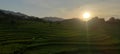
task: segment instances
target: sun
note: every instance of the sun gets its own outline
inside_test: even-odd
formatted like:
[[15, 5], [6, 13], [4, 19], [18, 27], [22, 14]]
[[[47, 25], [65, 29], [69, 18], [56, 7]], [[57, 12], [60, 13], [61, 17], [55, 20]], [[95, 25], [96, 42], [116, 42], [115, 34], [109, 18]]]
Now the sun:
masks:
[[91, 15], [89, 12], [85, 12], [84, 14], [83, 12], [83, 19], [84, 21], [88, 21], [90, 19]]

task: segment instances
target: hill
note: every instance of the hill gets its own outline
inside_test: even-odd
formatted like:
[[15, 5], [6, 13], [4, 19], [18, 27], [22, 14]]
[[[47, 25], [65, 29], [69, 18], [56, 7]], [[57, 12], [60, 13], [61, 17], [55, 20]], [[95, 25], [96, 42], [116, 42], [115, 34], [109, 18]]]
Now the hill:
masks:
[[[88, 53], [95, 54], [119, 54], [120, 46], [120, 36], [119, 38], [120, 32], [120, 20], [113, 17], [106, 21], [103, 19], [96, 17], [87, 22], [87, 23], [76, 18], [70, 19], [64, 19], [57, 18], [57, 20], [56, 22], [56, 18], [46, 17], [49, 19], [53, 19], [51, 20], [44, 20], [44, 18], [40, 18], [32, 16], [28, 16], [24, 14], [20, 13], [19, 15], [18, 13], [4, 10], [0, 10], [0, 54], [81, 54], [90, 54]], [[55, 22], [54, 20], [55, 18]], [[58, 20], [60, 19], [60, 21]]]

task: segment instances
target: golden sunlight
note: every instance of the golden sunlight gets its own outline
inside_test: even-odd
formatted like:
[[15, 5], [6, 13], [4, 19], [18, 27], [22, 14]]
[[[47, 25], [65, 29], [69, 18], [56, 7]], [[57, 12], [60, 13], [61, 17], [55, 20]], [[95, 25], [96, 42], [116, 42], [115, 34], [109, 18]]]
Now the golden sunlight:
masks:
[[91, 14], [89, 12], [85, 12], [84, 14], [83, 12], [83, 20], [86, 21], [90, 20], [90, 18]]

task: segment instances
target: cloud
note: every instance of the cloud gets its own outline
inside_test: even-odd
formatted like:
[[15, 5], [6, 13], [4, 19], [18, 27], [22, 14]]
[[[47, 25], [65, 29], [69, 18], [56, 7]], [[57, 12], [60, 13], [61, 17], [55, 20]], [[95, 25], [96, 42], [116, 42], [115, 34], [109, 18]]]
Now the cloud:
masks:
[[120, 9], [119, 4], [120, 0], [23, 0], [27, 5], [31, 6], [31, 8], [33, 12], [35, 11], [36, 13], [32, 13], [37, 15], [40, 16], [55, 16], [69, 18], [76, 17], [80, 17], [84, 11], [89, 11], [95, 16], [100, 16], [104, 17], [116, 15], [118, 16], [120, 12], [119, 9]]

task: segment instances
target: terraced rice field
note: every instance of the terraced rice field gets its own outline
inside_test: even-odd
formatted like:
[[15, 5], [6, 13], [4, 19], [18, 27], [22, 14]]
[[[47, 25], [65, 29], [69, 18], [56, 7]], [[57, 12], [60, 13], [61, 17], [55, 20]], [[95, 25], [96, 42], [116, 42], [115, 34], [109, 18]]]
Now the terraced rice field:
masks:
[[[81, 27], [78, 27], [82, 29], [77, 29], [72, 27], [69, 25], [60, 25], [54, 24], [48, 25], [50, 24], [35, 23], [37, 24], [32, 24], [20, 25], [14, 28], [12, 27], [8, 27], [5, 25], [1, 25], [0, 30], [0, 54], [119, 54], [120, 52], [120, 43], [119, 36], [120, 34], [116, 32], [112, 35], [110, 34], [105, 30], [101, 29], [93, 30], [90, 28], [86, 34], [86, 30]], [[114, 36], [115, 35], [117, 36]]]

